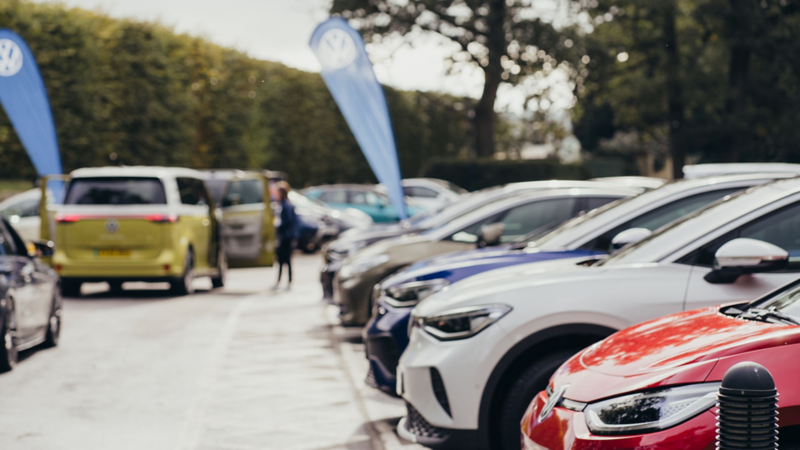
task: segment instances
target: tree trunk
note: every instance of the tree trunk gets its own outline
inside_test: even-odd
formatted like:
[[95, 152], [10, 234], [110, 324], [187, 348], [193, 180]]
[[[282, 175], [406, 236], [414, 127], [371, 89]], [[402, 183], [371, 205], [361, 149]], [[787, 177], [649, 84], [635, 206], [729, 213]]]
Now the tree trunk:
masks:
[[482, 96], [475, 108], [475, 115], [474, 120], [476, 144], [476, 154], [478, 158], [487, 157], [492, 157], [495, 152], [495, 133], [496, 115], [494, 110], [494, 106], [500, 81], [498, 75], [496, 80], [491, 80], [487, 72]]
[[686, 157], [686, 152], [683, 127], [685, 107], [680, 71], [681, 63], [677, 41], [676, 18], [677, 13], [676, 0], [662, 0], [664, 4], [664, 38], [667, 55], [667, 72], [668, 114], [670, 131], [669, 136], [670, 153], [673, 165], [673, 178], [678, 179], [683, 177], [683, 168]]
[[506, 9], [506, 0], [492, 0], [486, 20], [489, 29], [487, 36], [486, 44], [488, 51], [488, 63], [483, 69], [485, 76], [484, 89], [480, 100], [476, 106], [474, 122], [476, 134], [476, 153], [478, 157], [492, 157], [495, 152], [495, 122], [496, 117], [494, 107], [503, 71], [501, 59], [506, 50], [506, 32], [504, 28]]
[[757, 15], [759, 11], [752, 11], [753, 7], [746, 1], [733, 0], [730, 2], [732, 14], [726, 18], [732, 31], [730, 48], [731, 56], [729, 71], [729, 92], [726, 107], [727, 116], [726, 125], [728, 132], [728, 144], [727, 151], [720, 155], [722, 161], [729, 162], [738, 162], [742, 148], [746, 143], [747, 137], [746, 106], [748, 79], [751, 52], [748, 43], [757, 38], [750, 31], [754, 28], [752, 22]]

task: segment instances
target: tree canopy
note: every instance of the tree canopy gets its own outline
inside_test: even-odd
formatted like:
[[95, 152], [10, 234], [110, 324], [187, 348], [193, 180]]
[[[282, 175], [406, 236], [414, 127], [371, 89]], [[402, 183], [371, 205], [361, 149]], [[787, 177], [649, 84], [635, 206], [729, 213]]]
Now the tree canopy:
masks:
[[458, 45], [450, 58], [451, 66], [457, 70], [464, 66], [478, 67], [484, 75], [484, 85], [481, 97], [474, 106], [475, 150], [479, 157], [492, 157], [496, 149], [496, 116], [494, 108], [500, 83], [517, 84], [527, 77], [540, 71], [549, 72], [561, 64], [565, 69], [580, 64], [580, 57], [573, 47], [574, 42], [566, 31], [555, 29], [552, 18], [544, 17], [530, 0], [409, 0], [400, 2], [396, 0], [333, 0], [330, 11], [352, 21], [364, 36], [367, 42], [376, 41], [388, 36], [405, 36], [418, 32], [435, 33]]
[[[204, 168], [272, 169], [286, 171], [295, 186], [332, 182], [374, 182], [373, 174], [319, 74], [304, 72], [275, 63], [262, 61], [198, 38], [174, 33], [171, 29], [155, 24], [113, 19], [100, 14], [49, 4], [40, 5], [18, 0], [0, 1], [0, 26], [17, 32], [28, 42], [38, 62], [50, 98], [65, 170], [86, 166], [125, 164], [171, 165]], [[461, 99], [435, 93], [411, 92], [385, 88], [396, 137], [402, 171], [405, 176], [416, 176], [428, 158], [462, 156], [469, 146], [470, 125]], [[35, 171], [4, 113], [0, 113], [0, 176], [19, 179], [35, 177]]]
[[613, 150], [620, 136], [627, 135], [638, 141], [634, 151], [645, 151], [649, 148], [666, 148], [657, 144], [669, 140], [678, 176], [683, 154], [708, 162], [757, 161], [800, 161], [800, 154], [797, 150], [800, 130], [794, 123], [800, 114], [800, 3], [796, 0], [675, 0], [656, 2], [645, 0], [597, 0], [588, 8], [597, 24], [593, 33], [585, 36], [585, 45], [591, 61], [577, 109], [576, 134], [587, 151]]

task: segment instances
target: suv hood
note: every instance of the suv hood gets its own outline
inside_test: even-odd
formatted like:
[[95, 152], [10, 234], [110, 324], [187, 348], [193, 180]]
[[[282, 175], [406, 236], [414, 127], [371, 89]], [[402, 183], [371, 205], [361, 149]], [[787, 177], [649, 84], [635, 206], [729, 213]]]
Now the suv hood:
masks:
[[382, 283], [383, 289], [410, 282], [443, 278], [453, 283], [472, 276], [495, 269], [522, 264], [561, 259], [591, 256], [592, 252], [581, 250], [545, 252], [531, 249], [515, 250], [507, 248], [491, 250], [481, 249], [427, 260], [413, 265], [407, 269], [389, 278]]
[[628, 392], [665, 385], [700, 382], [704, 381], [720, 358], [789, 344], [800, 343], [800, 326], [780, 325], [739, 319], [721, 314], [718, 306], [698, 310], [683, 312], [663, 317], [627, 328], [584, 350], [565, 363], [553, 376], [552, 383], [557, 386], [570, 384], [566, 397], [580, 401], [591, 401]]
[[416, 306], [414, 314], [418, 316], [434, 315], [454, 307], [468, 306], [475, 303], [484, 304], [495, 302], [503, 303], [503, 299], [509, 292], [532, 289], [541, 284], [561, 283], [572, 280], [576, 280], [587, 277], [591, 273], [601, 272], [580, 264], [592, 258], [570, 258], [511, 266], [485, 272], [465, 279], [447, 287], [425, 299]]

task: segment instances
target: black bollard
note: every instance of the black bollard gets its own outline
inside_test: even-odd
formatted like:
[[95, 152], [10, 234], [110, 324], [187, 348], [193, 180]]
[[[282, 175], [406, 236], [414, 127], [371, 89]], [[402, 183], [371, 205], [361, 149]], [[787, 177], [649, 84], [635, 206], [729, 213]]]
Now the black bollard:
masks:
[[717, 439], [716, 448], [722, 450], [737, 450], [741, 449], [756, 450], [773, 450], [778, 448], [778, 423], [777, 406], [778, 394], [772, 376], [766, 368], [756, 363], [745, 362], [734, 365], [726, 372], [719, 390], [717, 408]]

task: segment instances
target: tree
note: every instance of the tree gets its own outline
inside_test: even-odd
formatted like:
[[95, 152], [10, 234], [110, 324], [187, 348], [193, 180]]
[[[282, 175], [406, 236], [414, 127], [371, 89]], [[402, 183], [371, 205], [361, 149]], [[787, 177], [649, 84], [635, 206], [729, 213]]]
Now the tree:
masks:
[[661, 0], [598, 0], [588, 10], [594, 19], [595, 29], [583, 42], [591, 59], [576, 110], [576, 133], [587, 151], [604, 151], [602, 141], [620, 133], [638, 136], [640, 152], [665, 137], [673, 162], [673, 176], [682, 177], [681, 167], [687, 156], [703, 162], [765, 161], [800, 161], [796, 143], [800, 138], [800, 131], [789, 117], [800, 117], [800, 35], [800, 0]]
[[475, 146], [478, 157], [490, 157], [495, 153], [496, 124], [495, 103], [499, 86], [503, 83], [517, 84], [526, 77], [542, 70], [549, 71], [576, 54], [572, 40], [543, 19], [529, 0], [354, 0], [333, 0], [330, 12], [351, 20], [368, 42], [392, 35], [407, 36], [419, 31], [437, 34], [456, 44], [458, 49], [451, 57], [452, 68], [470, 66], [479, 68], [484, 74], [483, 92], [474, 109]]

